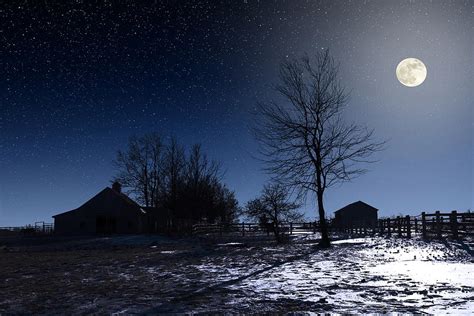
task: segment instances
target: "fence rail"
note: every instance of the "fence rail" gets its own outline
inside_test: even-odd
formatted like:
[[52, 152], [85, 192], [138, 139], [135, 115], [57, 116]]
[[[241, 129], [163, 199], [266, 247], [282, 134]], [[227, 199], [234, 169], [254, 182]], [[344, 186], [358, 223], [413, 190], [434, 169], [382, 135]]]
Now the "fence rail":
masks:
[[[411, 238], [413, 234], [420, 235], [424, 238], [436, 238], [451, 237], [456, 239], [468, 236], [474, 236], [474, 213], [458, 213], [456, 210], [449, 213], [442, 213], [438, 211], [434, 213], [423, 213], [418, 216], [400, 216], [392, 218], [385, 218], [379, 219], [375, 225], [367, 225], [337, 226], [332, 220], [328, 221], [328, 228], [331, 233], [346, 233], [352, 235], [362, 235], [375, 234]], [[239, 234], [243, 236], [249, 235], [262, 234], [270, 235], [272, 231], [272, 224], [263, 225], [256, 223], [237, 223], [235, 224], [197, 224], [193, 226], [193, 234], [199, 235], [206, 234]], [[284, 223], [279, 226], [279, 231], [285, 234], [304, 233], [315, 233], [319, 231], [319, 221], [314, 222], [294, 223]]]
[[422, 219], [422, 233], [423, 237], [434, 237], [441, 238], [446, 234], [450, 235], [454, 238], [457, 238], [461, 236], [470, 236], [474, 235], [474, 213], [457, 213], [455, 210], [450, 213], [441, 213], [439, 211], [433, 214], [427, 214], [423, 212], [421, 215]]
[[[263, 233], [269, 235], [272, 230], [271, 225], [263, 225], [256, 223], [236, 223], [234, 224], [199, 224], [193, 225], [193, 234], [213, 234], [236, 233], [244, 236], [249, 235], [259, 234]], [[305, 223], [283, 223], [278, 227], [280, 232], [288, 234], [299, 233], [297, 232], [316, 233], [320, 225], [316, 222], [307, 222]]]
[[35, 223], [34, 225], [4, 227], [0, 227], [0, 235], [11, 234], [36, 235], [49, 235], [53, 233], [54, 231], [54, 223], [36, 222]]

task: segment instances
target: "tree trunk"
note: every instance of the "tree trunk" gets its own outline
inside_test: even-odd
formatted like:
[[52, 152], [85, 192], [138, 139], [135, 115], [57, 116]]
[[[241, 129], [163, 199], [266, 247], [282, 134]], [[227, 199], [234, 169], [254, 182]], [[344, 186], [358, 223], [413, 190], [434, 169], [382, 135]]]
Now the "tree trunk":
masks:
[[279, 224], [276, 220], [273, 224], [273, 230], [277, 243], [281, 243], [281, 237], [279, 228]]
[[321, 193], [317, 193], [318, 205], [318, 211], [320, 220], [320, 224], [321, 240], [319, 244], [320, 247], [326, 248], [330, 247], [330, 243], [327, 224], [325, 217], [325, 213], [323, 203], [323, 194]]

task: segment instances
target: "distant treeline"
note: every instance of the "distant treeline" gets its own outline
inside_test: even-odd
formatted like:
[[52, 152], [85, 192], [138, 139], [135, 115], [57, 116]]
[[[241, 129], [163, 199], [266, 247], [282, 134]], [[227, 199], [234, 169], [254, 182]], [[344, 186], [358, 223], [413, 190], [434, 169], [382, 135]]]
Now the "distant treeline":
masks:
[[165, 141], [159, 134], [152, 133], [139, 137], [135, 136], [130, 138], [127, 149], [118, 151], [114, 164], [118, 168], [114, 181], [119, 181], [123, 186], [126, 192], [130, 194], [143, 206], [163, 209], [175, 219], [197, 222], [219, 223], [229, 223], [236, 220], [238, 208], [238, 204], [233, 191], [229, 190], [222, 182], [222, 172], [219, 162], [209, 160], [199, 144], [195, 144], [188, 151], [174, 137]]

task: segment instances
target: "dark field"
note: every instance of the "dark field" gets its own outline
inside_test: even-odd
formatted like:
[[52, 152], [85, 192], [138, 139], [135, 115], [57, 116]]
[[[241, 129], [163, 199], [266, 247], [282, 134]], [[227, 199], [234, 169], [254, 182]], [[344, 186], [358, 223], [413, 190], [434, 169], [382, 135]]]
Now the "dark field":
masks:
[[155, 236], [124, 236], [82, 239], [78, 240], [48, 238], [38, 239], [0, 238], [0, 314], [23, 314], [156, 313], [180, 313], [187, 312], [204, 313], [227, 312], [259, 313], [270, 312], [309, 312], [364, 313], [413, 312], [471, 314], [474, 309], [474, 285], [472, 248], [469, 243], [453, 242], [425, 242], [418, 239], [374, 238], [343, 240], [336, 242], [331, 250], [316, 250], [314, 235], [294, 236], [290, 243], [278, 245], [266, 238], [238, 237], [217, 240], [192, 238], [175, 239]]

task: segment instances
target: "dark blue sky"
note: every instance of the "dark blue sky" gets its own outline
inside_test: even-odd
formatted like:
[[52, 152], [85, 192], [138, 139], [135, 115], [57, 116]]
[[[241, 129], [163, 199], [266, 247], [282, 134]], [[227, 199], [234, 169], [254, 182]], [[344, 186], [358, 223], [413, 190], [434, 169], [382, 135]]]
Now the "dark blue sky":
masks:
[[[376, 156], [381, 161], [371, 166], [371, 173], [328, 192], [326, 206], [329, 213], [353, 201], [362, 200], [380, 209], [380, 215], [417, 214], [424, 210], [465, 210], [473, 207], [473, 64], [474, 9], [471, 1], [290, 1], [262, 2], [247, 0], [218, 4], [213, 1], [193, 1], [187, 2], [165, 1], [147, 5], [111, 3], [99, 6], [79, 3], [66, 5], [35, 1], [4, 4], [0, 7], [0, 109], [0, 226], [21, 225], [39, 220], [52, 221], [51, 215], [77, 207], [108, 184], [114, 173], [112, 162], [118, 149], [123, 149], [129, 136], [155, 131], [165, 136], [176, 135], [184, 145], [200, 142], [212, 158], [220, 161], [226, 170], [225, 181], [242, 204], [257, 195], [267, 177], [253, 158], [258, 146], [249, 131], [252, 110], [257, 100], [268, 100], [275, 96], [270, 86], [275, 83], [279, 63], [284, 59], [328, 49], [341, 64], [341, 80], [352, 93], [345, 119], [375, 127], [377, 138], [390, 140], [385, 151]], [[403, 87], [395, 78], [395, 67], [405, 57], [417, 57], [428, 67], [428, 77], [420, 87], [412, 88]], [[313, 200], [309, 200], [306, 209], [309, 219], [315, 216]]]

